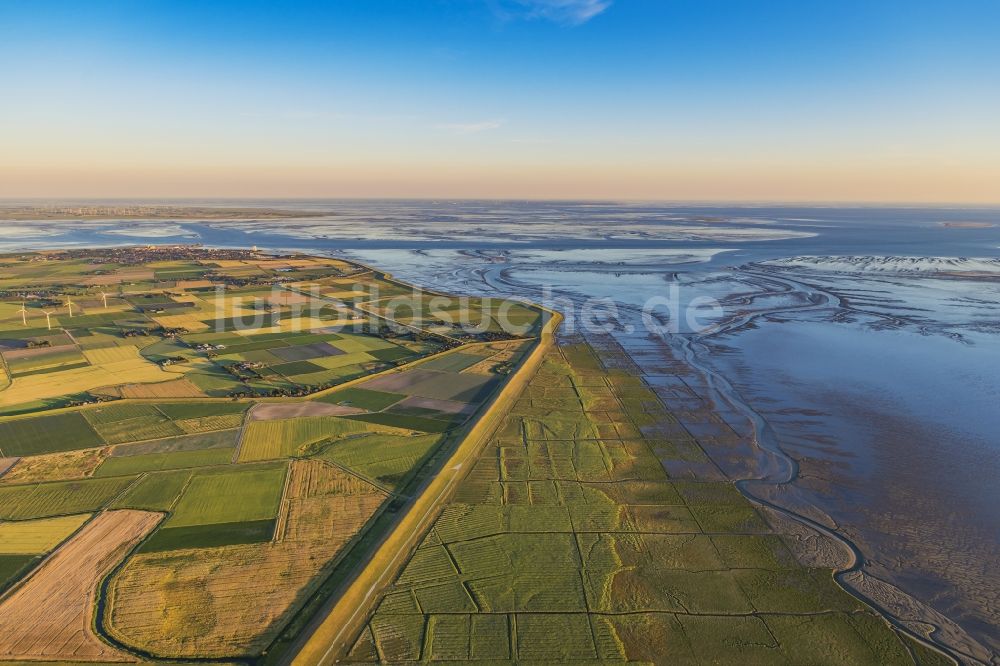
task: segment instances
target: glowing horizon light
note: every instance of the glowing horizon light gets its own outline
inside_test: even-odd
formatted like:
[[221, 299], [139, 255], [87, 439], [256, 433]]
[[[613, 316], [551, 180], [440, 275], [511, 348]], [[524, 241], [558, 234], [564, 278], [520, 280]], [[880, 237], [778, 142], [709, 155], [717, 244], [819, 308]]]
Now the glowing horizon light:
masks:
[[136, 5], [102, 1], [82, 5], [46, 0], [0, 5], [6, 37], [0, 44], [0, 122], [8, 130], [0, 141], [0, 197], [370, 197], [945, 203], [1000, 203], [1000, 127], [999, 43], [990, 28], [1000, 19], [1000, 5], [965, 0], [954, 3], [866, 3], [856, 0], [818, 8], [783, 0], [754, 8], [734, 1], [724, 13], [698, 3], [613, 2], [609, 0], [471, 0], [465, 3], [399, 4], [389, 13], [361, 2], [248, 8], [234, 2]]

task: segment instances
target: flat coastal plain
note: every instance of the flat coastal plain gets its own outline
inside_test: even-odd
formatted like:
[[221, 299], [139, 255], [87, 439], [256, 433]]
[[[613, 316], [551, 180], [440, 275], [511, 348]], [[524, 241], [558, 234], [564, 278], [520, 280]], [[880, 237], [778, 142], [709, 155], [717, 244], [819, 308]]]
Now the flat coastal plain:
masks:
[[[399, 513], [431, 478], [534, 345], [546, 314], [526, 304], [512, 304], [522, 332], [511, 334], [495, 326], [495, 304], [436, 294], [442, 312], [425, 311], [411, 287], [364, 266], [329, 258], [178, 246], [11, 253], [0, 260], [0, 661], [69, 662], [151, 662], [195, 660], [270, 662], [288, 658], [291, 641], [363, 558], [364, 547], [391, 531]], [[448, 324], [448, 314], [490, 322], [471, 332]], [[397, 318], [385, 299], [399, 297], [406, 313]]]

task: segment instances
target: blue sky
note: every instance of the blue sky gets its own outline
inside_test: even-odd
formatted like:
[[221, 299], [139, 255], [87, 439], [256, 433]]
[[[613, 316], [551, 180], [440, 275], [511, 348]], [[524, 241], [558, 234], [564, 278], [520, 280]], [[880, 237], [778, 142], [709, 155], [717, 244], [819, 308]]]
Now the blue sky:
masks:
[[316, 3], [230, 2], [50, 2], [0, 2], [0, 196], [150, 195], [602, 197], [656, 199], [720, 199], [996, 201], [1000, 162], [1000, 4], [991, 0], [925, 1], [519, 0], [364, 0]]

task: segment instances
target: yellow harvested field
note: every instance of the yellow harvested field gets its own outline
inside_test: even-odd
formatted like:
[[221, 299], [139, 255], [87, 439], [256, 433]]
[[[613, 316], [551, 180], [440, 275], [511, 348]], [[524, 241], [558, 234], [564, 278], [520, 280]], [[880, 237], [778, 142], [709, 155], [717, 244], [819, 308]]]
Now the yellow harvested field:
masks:
[[213, 282], [209, 280], [178, 280], [175, 286], [179, 289], [193, 289], [209, 287], [213, 286]]
[[354, 285], [357, 281], [357, 277], [345, 277], [341, 278], [329, 278], [322, 280], [327, 284], [334, 285], [338, 285], [350, 287]]
[[[95, 448], [24, 457], [6, 474], [0, 478], [0, 484], [29, 483], [44, 481], [69, 480], [90, 477], [108, 454], [108, 448]], [[2, 540], [0, 540], [0, 548], [2, 548]]]
[[288, 482], [283, 500], [283, 513], [288, 514], [288, 502], [332, 495], [364, 495], [373, 493], [373, 485], [365, 480], [344, 472], [323, 460], [310, 459], [292, 461]]
[[26, 660], [135, 662], [134, 658], [101, 641], [93, 632], [91, 621], [99, 583], [134, 545], [154, 528], [163, 516], [158, 513], [129, 510], [102, 512], [61, 547], [0, 603], [0, 658]]
[[201, 301], [197, 304], [201, 312], [201, 316], [207, 319], [212, 319], [239, 316], [251, 316], [261, 312], [252, 307], [255, 299], [250, 297], [227, 295], [219, 296], [207, 295], [202, 297]]
[[140, 357], [134, 348], [124, 347], [130, 351], [130, 359], [93, 366], [37, 375], [15, 378], [7, 389], [0, 391], [0, 407], [26, 403], [43, 399], [87, 391], [95, 388], [132, 383], [157, 382], [170, 377], [160, 367]]
[[254, 335], [284, 332], [295, 332], [308, 331], [325, 328], [335, 324], [335, 322], [308, 316], [292, 317], [287, 315], [282, 317], [278, 325], [274, 326], [248, 329], [235, 331], [235, 333], [252, 338]]
[[342, 290], [340, 291], [326, 291], [322, 295], [328, 298], [341, 299], [353, 298], [358, 295], [359, 292], [352, 290]]
[[166, 328], [183, 328], [190, 332], [196, 332], [208, 330], [211, 326], [203, 321], [205, 314], [190, 313], [189, 314], [161, 315], [152, 317], [157, 323]]
[[139, 399], [170, 398], [205, 397], [205, 393], [186, 378], [182, 378], [168, 381], [149, 384], [129, 384], [121, 387], [121, 397]]
[[83, 352], [84, 356], [91, 364], [96, 365], [107, 363], [115, 363], [124, 361], [128, 361], [141, 358], [136, 348], [132, 346], [119, 346], [114, 347], [107, 347], [85, 350]]
[[[4, 303], [0, 303], [0, 320], [7, 320], [5, 319], [16, 320], [19, 318], [19, 310], [20, 308], [18, 304], [13, 302], [6, 302]], [[4, 273], [4, 277], [6, 277], [13, 274]]]
[[120, 642], [165, 657], [227, 657], [256, 654], [268, 645], [316, 583], [317, 574], [369, 519], [387, 497], [381, 490], [324, 462], [293, 460], [282, 507], [279, 540], [269, 543], [221, 547], [198, 551], [140, 554], [129, 561], [111, 582], [109, 593], [109, 631]]
[[90, 518], [91, 514], [77, 515], [35, 520], [12, 522], [0, 522], [0, 554], [20, 554], [31, 555], [44, 553], [52, 549], [74, 532]]

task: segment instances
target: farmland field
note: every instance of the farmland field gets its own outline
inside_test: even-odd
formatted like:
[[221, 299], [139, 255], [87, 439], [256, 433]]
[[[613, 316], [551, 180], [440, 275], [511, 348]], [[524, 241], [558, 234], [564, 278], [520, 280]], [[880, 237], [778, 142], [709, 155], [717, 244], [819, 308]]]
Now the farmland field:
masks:
[[44, 553], [57, 545], [81, 526], [90, 518], [89, 514], [76, 515], [30, 521], [8, 522], [0, 522], [0, 554], [32, 555]]
[[173, 507], [192, 475], [192, 470], [174, 470], [150, 472], [144, 476], [120, 498], [114, 503], [112, 508], [125, 508], [152, 511], [168, 511]]
[[[0, 299], [0, 353], [4, 360], [3, 382], [0, 386], [0, 413], [22, 413], [70, 405], [97, 395], [144, 399], [284, 393], [298, 389], [319, 390], [378, 368], [440, 350], [440, 344], [425, 340], [416, 345], [405, 336], [391, 340], [365, 329], [368, 319], [321, 296], [297, 292], [281, 287], [296, 277], [315, 279], [335, 278], [350, 284], [357, 269], [336, 259], [290, 264], [240, 251], [128, 249], [81, 251], [21, 256], [9, 263], [0, 284], [8, 288], [44, 285], [52, 297], [27, 299], [22, 321], [20, 301]], [[358, 328], [334, 333], [325, 329], [338, 322]], [[90, 278], [96, 266], [109, 266], [96, 281]], [[168, 256], [172, 254], [188, 254], [183, 267]], [[254, 281], [254, 286], [233, 286], [232, 281]], [[355, 369], [351, 373], [333, 372], [342, 367]], [[39, 270], [41, 261], [54, 270]], [[365, 284], [380, 282], [368, 275]], [[178, 276], [199, 278], [195, 280], [176, 280]], [[145, 282], [132, 282], [141, 273]], [[220, 261], [218, 255], [237, 257]], [[72, 298], [74, 311], [66, 304]]]
[[92, 511], [99, 509], [125, 489], [132, 482], [131, 478], [116, 477], [105, 479], [89, 479], [77, 481], [48, 482], [23, 485], [12, 485], [0, 487], [0, 519], [13, 520], [21, 520]]
[[0, 554], [0, 594], [4, 591], [12, 584], [18, 580], [32, 565], [37, 560], [36, 556], [30, 555], [20, 555]]
[[[254, 251], [189, 248], [183, 246], [29, 253], [5, 257], [0, 272], [0, 404], [0, 662], [142, 662], [172, 659], [266, 662], [281, 657], [364, 556], [364, 549], [390, 534], [403, 510], [435, 475], [511, 371], [512, 347], [529, 348], [536, 339], [495, 330], [450, 337], [414, 321], [402, 328], [367, 311], [369, 297], [355, 285], [389, 296], [407, 294], [407, 286], [343, 260], [296, 256], [272, 257]], [[495, 648], [507, 626], [485, 620], [457, 619], [480, 654]], [[444, 608], [467, 594], [452, 580], [414, 594], [414, 603]], [[433, 655], [455, 655], [460, 637], [447, 635], [448, 618], [434, 620]]]
[[82, 416], [78, 412], [33, 418], [29, 418], [0, 422], [0, 448], [6, 456], [16, 456], [33, 455], [101, 446], [104, 442]]
[[227, 464], [231, 460], [233, 453], [233, 447], [227, 448], [211, 448], [186, 451], [179, 451], [108, 457], [94, 473], [94, 477], [108, 477], [130, 475], [146, 472]]
[[240, 447], [239, 460], [245, 462], [283, 458], [295, 454], [300, 447], [320, 440], [340, 437], [353, 433], [361, 433], [367, 430], [366, 425], [354, 421], [331, 416], [257, 421], [250, 422], [245, 429]]
[[285, 465], [270, 465], [263, 467], [236, 468], [195, 474], [165, 527], [250, 521], [275, 518], [277, 512], [286, 473]]
[[301, 591], [310, 588], [312, 578], [362, 526], [386, 497], [381, 491], [320, 461], [294, 461], [282, 503], [281, 527], [273, 542], [233, 545], [207, 550], [196, 556], [193, 551], [176, 551], [168, 554], [144, 553], [132, 559], [112, 583], [110, 629], [117, 640], [166, 657], [251, 655], [263, 649], [276, 634], [283, 620], [300, 602]]
[[13, 484], [52, 480], [70, 480], [91, 476], [107, 455], [107, 448], [88, 449], [22, 457], [0, 478], [0, 484]]

